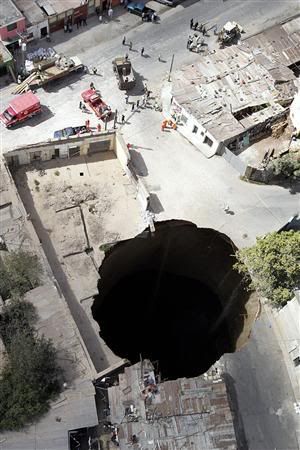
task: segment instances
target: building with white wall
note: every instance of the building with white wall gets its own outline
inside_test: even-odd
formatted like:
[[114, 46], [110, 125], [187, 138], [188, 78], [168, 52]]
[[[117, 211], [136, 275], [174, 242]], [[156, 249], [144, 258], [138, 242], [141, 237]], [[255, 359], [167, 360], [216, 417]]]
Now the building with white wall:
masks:
[[170, 109], [171, 115], [176, 115], [181, 125], [178, 129], [197, 147], [208, 156], [221, 153], [225, 146], [237, 155], [245, 148], [264, 136], [270, 134], [272, 124], [286, 116], [288, 112], [288, 107], [294, 96], [296, 89], [295, 82], [296, 78], [292, 70], [286, 67], [277, 66], [277, 72], [284, 73], [284, 80], [279, 88], [277, 83], [278, 73], [276, 77], [262, 64], [258, 62], [255, 55], [248, 49], [242, 46], [232, 46], [201, 57], [195, 64], [183, 67], [173, 74], [172, 97]]
[[26, 21], [26, 35], [28, 42], [32, 39], [39, 39], [44, 37], [48, 34], [49, 30], [48, 18], [47, 16], [36, 3], [34, 0], [15, 0], [15, 4], [24, 16]]

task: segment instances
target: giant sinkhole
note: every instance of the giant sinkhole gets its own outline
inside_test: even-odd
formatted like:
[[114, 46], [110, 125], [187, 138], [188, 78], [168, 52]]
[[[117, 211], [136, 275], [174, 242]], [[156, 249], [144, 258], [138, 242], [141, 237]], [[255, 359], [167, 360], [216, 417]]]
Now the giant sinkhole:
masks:
[[190, 222], [179, 220], [172, 220], [155, 223], [155, 233], [147, 229], [134, 238], [117, 243], [106, 252], [104, 260], [99, 270], [98, 294], [94, 299], [92, 310], [93, 316], [100, 327], [100, 334], [108, 346], [120, 357], [127, 358], [134, 364], [142, 357], [158, 362], [163, 379], [197, 376], [206, 371], [226, 352], [233, 352], [238, 349], [247, 341], [258, 307], [258, 301], [255, 295], [248, 291], [240, 275], [233, 268], [236, 248], [233, 243], [227, 236], [212, 229], [200, 228]]

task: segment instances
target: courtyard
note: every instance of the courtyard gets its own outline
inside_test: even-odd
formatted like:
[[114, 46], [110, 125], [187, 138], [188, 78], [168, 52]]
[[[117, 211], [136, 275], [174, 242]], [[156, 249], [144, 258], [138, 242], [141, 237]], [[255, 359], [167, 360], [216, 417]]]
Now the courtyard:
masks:
[[113, 152], [98, 153], [87, 157], [80, 156], [69, 159], [52, 160], [44, 163], [40, 162], [20, 168], [14, 174], [18, 190], [44, 250], [54, 274], [69, 304], [70, 309], [76, 310], [81, 318], [85, 315], [94, 331], [93, 335], [101, 349], [101, 358], [96, 350], [92, 351], [94, 357], [93, 361], [97, 369], [102, 370], [108, 365], [115, 363], [118, 359], [108, 348], [100, 338], [98, 326], [92, 318], [90, 309], [94, 296], [97, 292], [98, 270], [104, 257], [102, 245], [133, 237], [145, 227], [134, 187], [126, 176]]

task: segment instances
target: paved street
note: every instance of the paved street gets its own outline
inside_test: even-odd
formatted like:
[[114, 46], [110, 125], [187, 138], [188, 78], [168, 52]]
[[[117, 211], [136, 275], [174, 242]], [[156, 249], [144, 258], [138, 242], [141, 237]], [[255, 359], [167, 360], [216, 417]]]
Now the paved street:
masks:
[[[55, 130], [63, 127], [83, 123], [88, 117], [95, 126], [96, 120], [92, 114], [83, 114], [79, 109], [80, 92], [88, 87], [92, 80], [112, 109], [125, 114], [127, 122], [124, 127], [119, 127], [126, 141], [134, 145], [132, 153], [137, 172], [143, 177], [152, 195], [152, 205], [159, 221], [168, 218], [187, 219], [205, 227], [212, 227], [229, 235], [238, 246], [251, 245], [257, 236], [278, 228], [299, 209], [299, 196], [282, 187], [247, 184], [240, 180], [237, 173], [220, 157], [207, 159], [175, 131], [162, 134], [160, 130], [161, 114], [149, 108], [131, 112], [131, 104], [125, 105], [124, 93], [118, 90], [111, 64], [112, 58], [128, 52], [137, 73], [138, 84], [135, 94], [130, 100], [135, 102], [141, 95], [142, 82], [146, 82], [154, 95], [159, 95], [163, 81], [167, 78], [172, 55], [175, 54], [174, 69], [184, 63], [190, 63], [202, 56], [189, 53], [186, 49], [186, 40], [189, 33], [189, 22], [192, 17], [200, 22], [222, 25], [228, 20], [235, 20], [243, 26], [247, 34], [255, 33], [299, 12], [299, 1], [253, 1], [247, 0], [208, 1], [202, 0], [197, 2], [187, 1], [173, 9], [162, 8], [160, 24], [144, 23], [137, 16], [119, 15], [110, 23], [99, 24], [96, 18], [89, 19], [87, 30], [75, 30], [70, 36], [59, 32], [53, 36], [52, 44], [57, 51], [70, 56], [77, 54], [88, 67], [96, 66], [100, 75], [73, 76], [37, 93], [43, 105], [44, 113], [15, 130], [1, 130], [2, 146], [5, 152], [14, 146], [50, 138]], [[293, 392], [276, 338], [264, 314], [256, 325], [248, 345], [238, 353], [224, 357], [231, 384], [236, 392], [239, 411], [245, 435], [241, 435], [242, 448], [250, 450], [298, 450], [295, 434], [295, 414], [293, 408]], [[1, 90], [1, 110], [12, 95], [10, 85]], [[120, 45], [124, 34], [133, 42], [133, 52]], [[224, 204], [228, 204], [233, 213], [228, 215], [223, 210]], [[145, 46], [145, 57], [140, 57], [141, 46]], [[159, 53], [165, 62], [157, 61]], [[161, 7], [154, 3], [156, 9]]]
[[[299, 433], [299, 417], [295, 414], [293, 404], [295, 400], [281, 350], [275, 337], [273, 326], [264, 311], [253, 328], [251, 339], [245, 347], [233, 355], [224, 355], [223, 360], [227, 374], [227, 380], [230, 393], [236, 403], [240, 433], [239, 432], [240, 449], [257, 450], [294, 450], [298, 449], [296, 429]], [[244, 433], [240, 430], [244, 429]]]

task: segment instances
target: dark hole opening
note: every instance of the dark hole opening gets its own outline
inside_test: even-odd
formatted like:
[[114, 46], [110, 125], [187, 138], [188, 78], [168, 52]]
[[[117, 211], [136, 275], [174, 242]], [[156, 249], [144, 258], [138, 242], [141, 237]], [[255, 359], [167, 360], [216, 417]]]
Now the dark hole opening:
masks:
[[99, 270], [100, 278], [98, 285], [99, 293], [94, 299], [92, 310], [93, 316], [100, 326], [100, 334], [107, 344], [118, 356], [129, 359], [133, 365], [142, 358], [158, 361], [163, 380], [184, 377], [193, 377], [205, 372], [226, 352], [233, 352], [244, 344], [248, 339], [253, 321], [258, 311], [258, 304], [256, 296], [248, 292], [241, 277], [233, 267], [236, 260], [234, 255], [236, 248], [227, 236], [211, 229], [198, 228], [190, 222], [175, 220], [155, 223], [155, 233], [147, 229], [135, 238], [120, 242], [107, 248], [105, 258]]
[[164, 272], [160, 273], [156, 271], [141, 271], [124, 278], [109, 292], [101, 312], [100, 323], [102, 336], [106, 342], [115, 353], [127, 358], [131, 361], [139, 361], [140, 355], [153, 361], [158, 360], [161, 372], [163, 378], [173, 379], [185, 376], [196, 376], [208, 370], [211, 365], [224, 353], [232, 350], [226, 322], [217, 323], [222, 311], [222, 307], [217, 296], [206, 286], [197, 280]]

